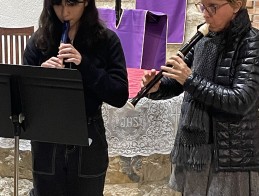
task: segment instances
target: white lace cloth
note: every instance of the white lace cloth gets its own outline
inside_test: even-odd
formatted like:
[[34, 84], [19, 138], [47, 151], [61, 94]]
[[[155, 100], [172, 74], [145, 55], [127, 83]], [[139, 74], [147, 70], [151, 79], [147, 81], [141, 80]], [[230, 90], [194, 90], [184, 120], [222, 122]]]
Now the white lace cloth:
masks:
[[[120, 108], [116, 108], [104, 103], [102, 110], [105, 126], [107, 130], [106, 134], [109, 147], [109, 156], [117, 156], [119, 155], [127, 157], [132, 157], [138, 155], [146, 156], [157, 153], [162, 154], [169, 154], [173, 146], [178, 123], [183, 95], [165, 100], [151, 100], [146, 98], [142, 98], [133, 110], [126, 107]], [[0, 148], [8, 148], [14, 146], [14, 140], [12, 139], [0, 138]], [[30, 150], [30, 141], [21, 139], [19, 146], [20, 150]]]
[[169, 154], [172, 148], [174, 141], [179, 119], [182, 100], [183, 96], [181, 94], [180, 96], [166, 100], [152, 100], [145, 98], [143, 98], [139, 101], [134, 110], [123, 107], [124, 108], [115, 108], [106, 104], [103, 107], [103, 115], [106, 129], [107, 129], [106, 135], [109, 146], [109, 155], [112, 156], [120, 155], [128, 157], [139, 155], [146, 156], [157, 153], [162, 154]]

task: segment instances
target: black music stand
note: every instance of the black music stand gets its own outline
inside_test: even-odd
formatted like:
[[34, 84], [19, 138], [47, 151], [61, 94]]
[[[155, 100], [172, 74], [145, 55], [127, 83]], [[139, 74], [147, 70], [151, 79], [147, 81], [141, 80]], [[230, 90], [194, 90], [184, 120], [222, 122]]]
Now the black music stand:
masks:
[[18, 195], [18, 172], [19, 150], [19, 139], [31, 140], [74, 145], [88, 146], [87, 120], [85, 111], [84, 94], [82, 81], [80, 72], [78, 70], [64, 69], [54, 69], [31, 66], [11, 65], [0, 64], [0, 106], [1, 110], [0, 121], [0, 137], [11, 138], [15, 138], [14, 183], [14, 196]]

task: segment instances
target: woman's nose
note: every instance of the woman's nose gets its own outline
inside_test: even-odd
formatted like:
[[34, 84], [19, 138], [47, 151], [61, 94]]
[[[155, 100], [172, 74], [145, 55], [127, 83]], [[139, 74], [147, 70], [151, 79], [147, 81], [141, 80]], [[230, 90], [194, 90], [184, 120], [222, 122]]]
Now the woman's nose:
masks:
[[65, 18], [68, 14], [69, 16], [69, 6], [65, 5], [67, 4], [62, 4], [62, 16]]

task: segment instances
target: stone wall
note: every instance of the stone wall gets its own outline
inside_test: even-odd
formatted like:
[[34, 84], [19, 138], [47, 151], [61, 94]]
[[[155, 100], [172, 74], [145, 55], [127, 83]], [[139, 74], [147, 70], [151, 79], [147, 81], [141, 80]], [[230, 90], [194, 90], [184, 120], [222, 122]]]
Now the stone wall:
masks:
[[[165, 196], [181, 195], [178, 193], [174, 192], [167, 187], [167, 183], [169, 178], [171, 167], [168, 155], [155, 154], [147, 157], [140, 156], [132, 157], [124, 157], [120, 156], [116, 157], [110, 157], [110, 162], [107, 174], [105, 189], [105, 196], [110, 196], [114, 195], [123, 196], [128, 195], [126, 196], [136, 195], [141, 196], [145, 195], [158, 196], [158, 195]], [[13, 195], [13, 183], [14, 149], [11, 147], [0, 147], [0, 196], [9, 196]], [[32, 187], [31, 162], [31, 154], [29, 150], [20, 150], [19, 167], [19, 195], [28, 195], [28, 191]], [[197, 24], [203, 22], [202, 15], [195, 10], [194, 0], [189, 0], [188, 2], [186, 19], [185, 36], [185, 42], [191, 38], [195, 33]], [[255, 0], [256, 1], [248, 1], [250, 17], [255, 27], [259, 27], [259, 1]], [[167, 58], [176, 53], [181, 46], [181, 44], [169, 44], [167, 48]], [[114, 7], [114, 0], [97, 0], [97, 7]], [[135, 0], [122, 0], [122, 8], [126, 8], [133, 9], [135, 6]], [[13, 143], [12, 139], [7, 141]]]
[[251, 21], [252, 21], [252, 25], [256, 28], [259, 28], [259, 1], [257, 0], [248, 0], [247, 2], [247, 6]]

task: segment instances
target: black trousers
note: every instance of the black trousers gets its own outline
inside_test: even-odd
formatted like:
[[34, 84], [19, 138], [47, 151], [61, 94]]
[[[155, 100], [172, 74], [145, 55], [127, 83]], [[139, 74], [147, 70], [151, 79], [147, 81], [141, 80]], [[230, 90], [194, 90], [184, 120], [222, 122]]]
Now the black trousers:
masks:
[[38, 196], [103, 196], [103, 192], [105, 180], [105, 177], [108, 165], [108, 150], [102, 118], [100, 118], [90, 124], [88, 128], [95, 134], [90, 134], [90, 136], [93, 140], [92, 144], [88, 147], [77, 146], [56, 144], [37, 142], [31, 142], [32, 146], [33, 176], [33, 184], [34, 188], [31, 192], [31, 195]]

